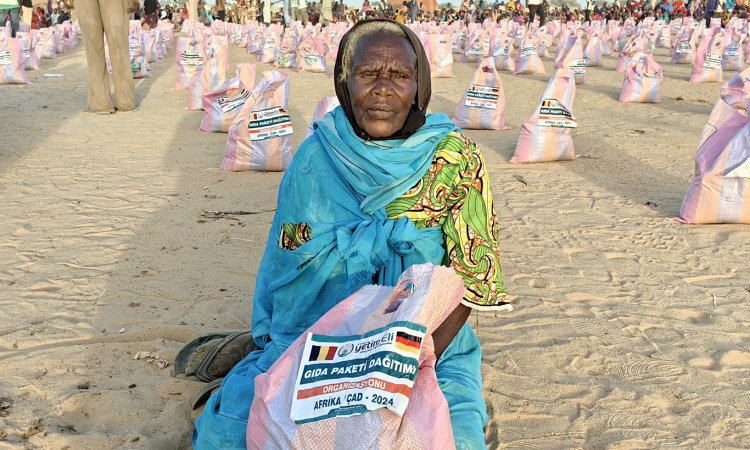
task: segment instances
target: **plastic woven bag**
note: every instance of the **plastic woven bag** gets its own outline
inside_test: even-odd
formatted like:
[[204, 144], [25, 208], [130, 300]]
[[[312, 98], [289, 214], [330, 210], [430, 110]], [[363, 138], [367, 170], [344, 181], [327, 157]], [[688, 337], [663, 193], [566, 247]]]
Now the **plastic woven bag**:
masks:
[[677, 37], [676, 37], [672, 51], [671, 62], [673, 64], [693, 64], [695, 56], [695, 39], [692, 28], [687, 27], [681, 28]]
[[575, 84], [584, 84], [588, 61], [584, 56], [580, 35], [571, 35], [566, 41], [556, 58], [555, 63], [555, 68], [560, 69], [571, 69], [574, 75]]
[[625, 70], [625, 77], [619, 100], [621, 102], [644, 103], [658, 103], [660, 100], [660, 89], [663, 82], [663, 74], [661, 66], [654, 59], [650, 53], [639, 58], [634, 58]]
[[177, 40], [176, 49], [177, 77], [176, 90], [181, 90], [187, 88], [190, 80], [201, 71], [203, 64], [203, 47], [201, 42], [190, 36], [182, 36]]
[[750, 140], [750, 121], [747, 116], [748, 101], [746, 99], [731, 105], [722, 100], [715, 107], [703, 132], [702, 138], [695, 159], [695, 177], [686, 194], [680, 213], [680, 221], [687, 223], [750, 223], [750, 148], [747, 144]]
[[17, 37], [20, 41], [24, 57], [24, 64], [25, 70], [39, 70], [41, 67], [41, 63], [34, 50], [34, 49], [39, 38], [39, 32], [35, 30], [31, 32], [21, 32], [17, 33]]
[[20, 39], [16, 38], [11, 38], [8, 31], [4, 30], [0, 30], [0, 84], [28, 84], [29, 80], [25, 72], [25, 65], [22, 44]]
[[724, 50], [722, 58], [722, 69], [729, 71], [743, 71], [746, 67], [744, 45], [743, 46], [747, 34], [740, 34], [730, 33], [731, 38], [730, 38]]
[[750, 67], [742, 72], [734, 75], [731, 79], [724, 84], [721, 89], [721, 98], [730, 104], [733, 104], [744, 99], [750, 98]]
[[293, 132], [291, 120], [287, 111], [289, 96], [289, 77], [279, 71], [266, 71], [256, 87], [229, 129], [229, 134], [224, 158], [220, 166], [221, 170], [234, 171], [283, 171], [288, 167], [293, 155], [291, 136]]
[[494, 66], [494, 59], [489, 57], [483, 59], [476, 70], [468, 87], [455, 109], [453, 121], [458, 127], [468, 129], [483, 129], [496, 130], [507, 129], [504, 116], [505, 106], [505, 97], [502, 84], [498, 73]]
[[316, 73], [326, 73], [325, 45], [322, 39], [318, 38], [306, 38], [297, 46], [296, 53], [296, 67], [301, 71]]
[[338, 304], [297, 339], [265, 373], [255, 377], [255, 396], [249, 413], [247, 445], [249, 450], [303, 448], [320, 450], [411, 449], [455, 449], [447, 402], [437, 382], [432, 333], [458, 305], [465, 290], [462, 280], [452, 269], [425, 264], [411, 267], [402, 274], [396, 287], [366, 286]]
[[722, 82], [723, 78], [722, 62], [724, 50], [726, 43], [724, 37], [724, 31], [720, 28], [711, 28], [702, 39], [696, 51], [696, 56], [690, 80], [691, 83]]
[[572, 69], [556, 69], [543, 94], [541, 102], [532, 115], [521, 127], [515, 152], [510, 162], [515, 163], [529, 163], [568, 160], [576, 159], [571, 132], [577, 125], [576, 119], [572, 114], [572, 109], [576, 88]]
[[519, 52], [515, 60], [514, 65], [515, 65], [514, 74], [528, 74], [532, 75], [539, 74], [546, 74], [544, 66], [539, 56], [537, 47], [539, 39], [534, 36], [532, 31], [529, 31], [521, 45]]
[[452, 38], [450, 34], [444, 34], [429, 34], [426, 40], [425, 50], [430, 64], [431, 77], [436, 78], [453, 78], [453, 56], [451, 46]]
[[331, 96], [323, 99], [318, 103], [314, 112], [313, 117], [308, 128], [307, 137], [313, 134], [314, 130], [313, 124], [317, 121], [322, 120], [324, 116], [335, 108], [341, 104], [336, 96]]
[[202, 97], [202, 105], [205, 112], [199, 130], [206, 132], [227, 132], [244, 105], [249, 99], [255, 83], [256, 69], [254, 64], [241, 64], [237, 66], [235, 76], [218, 89], [205, 93]]
[[54, 59], [57, 57], [54, 32], [51, 28], [44, 28], [39, 31], [39, 39], [34, 50], [39, 59]]

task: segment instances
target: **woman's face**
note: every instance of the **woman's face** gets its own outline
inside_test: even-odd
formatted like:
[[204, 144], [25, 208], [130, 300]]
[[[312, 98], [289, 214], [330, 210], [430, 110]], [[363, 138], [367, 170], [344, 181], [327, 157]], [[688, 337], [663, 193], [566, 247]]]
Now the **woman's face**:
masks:
[[347, 86], [352, 103], [353, 112], [358, 126], [373, 138], [385, 138], [393, 135], [403, 127], [410, 110], [415, 101], [417, 89], [415, 59], [415, 52], [409, 41], [404, 37], [391, 32], [381, 31], [366, 36], [359, 41], [355, 49], [352, 70], [347, 82]]

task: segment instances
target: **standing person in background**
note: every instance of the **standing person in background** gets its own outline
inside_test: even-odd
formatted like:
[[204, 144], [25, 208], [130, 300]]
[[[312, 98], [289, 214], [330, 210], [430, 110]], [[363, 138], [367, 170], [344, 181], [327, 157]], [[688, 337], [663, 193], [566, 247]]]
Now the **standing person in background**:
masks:
[[216, 11], [216, 19], [220, 21], [225, 21], [226, 17], [226, 0], [216, 0], [216, 5], [215, 3]]
[[301, 21], [302, 25], [306, 25], [308, 21], [307, 8], [307, 4], [306, 0], [291, 0], [292, 9], [291, 13], [292, 17], [292, 21]]
[[707, 0], [706, 3], [705, 12], [706, 28], [710, 28], [711, 20], [717, 11], [719, 4], [719, 0]]
[[144, 18], [143, 22], [148, 25], [150, 29], [155, 29], [158, 25], [158, 19], [159, 21], [158, 13], [160, 6], [158, 0], [144, 0]]
[[531, 26], [535, 20], [537, 15], [539, 15], [540, 21], [540, 27], [545, 25], [546, 19], [546, 15], [545, 10], [543, 6], [543, 0], [527, 0], [526, 6], [529, 10], [529, 14], [528, 25]]
[[9, 17], [10, 18], [11, 30], [11, 37], [15, 39], [19, 26], [19, 13], [20, 7], [19, 0], [0, 0], [0, 28], [4, 28]]
[[594, 5], [595, 4], [593, 0], [585, 0], [585, 5], [584, 14], [585, 22], [590, 22], [590, 18]]
[[[122, 1], [108, 0], [77, 0], [76, 5], [79, 10], [79, 21], [83, 37], [87, 60], [89, 84], [88, 95], [89, 108], [91, 112], [109, 114], [119, 111], [130, 111], [135, 109], [135, 88], [131, 72], [128, 33], [129, 29], [127, 3]], [[113, 107], [104, 47], [104, 37], [106, 33], [115, 89], [115, 102]]]
[[22, 18], [24, 24], [31, 25], [34, 12], [32, 0], [22, 0]]
[[332, 0], [322, 0], [321, 3], [320, 21], [323, 25], [327, 25], [333, 22]]
[[185, 6], [187, 13], [188, 19], [192, 21], [199, 21], [198, 14], [198, 0], [185, 0]]

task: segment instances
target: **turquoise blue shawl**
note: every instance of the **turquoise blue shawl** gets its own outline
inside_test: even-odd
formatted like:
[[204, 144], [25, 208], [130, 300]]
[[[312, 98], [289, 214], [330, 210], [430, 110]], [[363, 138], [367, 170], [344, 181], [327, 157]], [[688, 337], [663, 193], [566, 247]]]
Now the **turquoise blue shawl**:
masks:
[[[456, 127], [445, 114], [432, 114], [416, 133], [404, 140], [365, 141], [356, 136], [343, 110], [338, 107], [315, 124], [315, 133], [300, 146], [279, 187], [278, 207], [258, 274], [253, 304], [252, 333], [259, 350], [250, 354], [227, 375], [220, 390], [211, 397], [196, 425], [193, 442], [195, 448], [244, 448], [245, 427], [254, 391], [252, 379], [269, 368], [292, 342], [336, 304], [367, 284], [395, 285], [400, 274], [411, 265], [429, 262], [441, 265], [444, 254], [444, 237], [440, 228], [417, 229], [408, 218], [389, 220], [383, 208], [416, 185], [430, 167], [438, 143]], [[286, 250], [279, 245], [283, 224], [307, 224], [311, 230], [311, 240], [295, 250]]]

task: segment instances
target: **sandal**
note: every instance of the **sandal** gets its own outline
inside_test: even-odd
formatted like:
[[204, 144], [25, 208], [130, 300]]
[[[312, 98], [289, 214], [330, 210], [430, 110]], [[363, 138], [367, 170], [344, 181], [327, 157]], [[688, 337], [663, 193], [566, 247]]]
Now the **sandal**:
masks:
[[[186, 345], [176, 356], [173, 367], [173, 376], [182, 375], [194, 375], [199, 381], [210, 382], [222, 378], [239, 362], [256, 348], [250, 331], [240, 331], [237, 332], [214, 333], [199, 337]], [[212, 348], [206, 352], [208, 344], [216, 340]]]
[[205, 404], [216, 389], [220, 387], [223, 380], [223, 378], [218, 378], [208, 383], [199, 391], [192, 397], [191, 401], [192, 409], [195, 410], [199, 408]]

